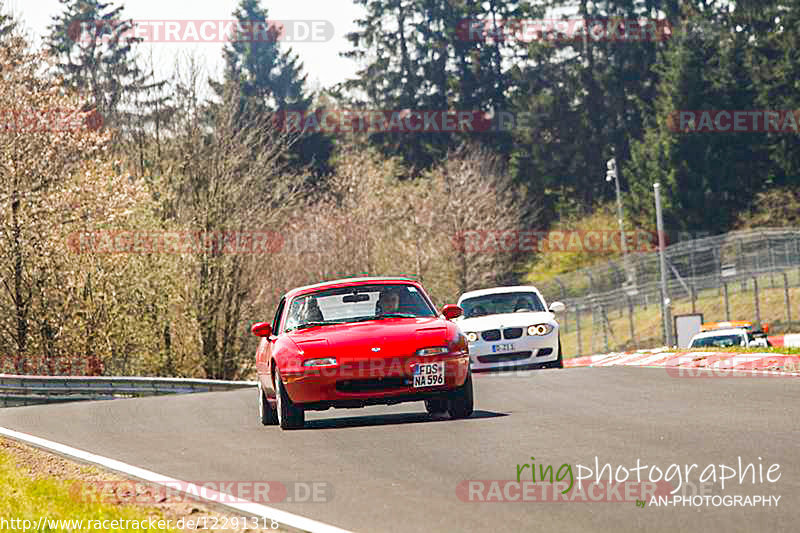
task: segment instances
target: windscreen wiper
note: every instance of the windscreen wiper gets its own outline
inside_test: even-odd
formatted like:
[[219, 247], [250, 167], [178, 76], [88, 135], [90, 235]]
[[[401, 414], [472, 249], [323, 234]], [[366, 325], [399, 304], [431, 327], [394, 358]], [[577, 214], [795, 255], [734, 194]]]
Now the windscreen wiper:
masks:
[[386, 313], [375, 316], [374, 319], [391, 318], [417, 318], [417, 315], [409, 313]]
[[288, 331], [293, 331], [313, 327], [331, 325], [337, 324], [337, 322], [323, 321], [319, 321], [315, 322], [308, 322], [287, 330]]
[[346, 321], [349, 323], [353, 323], [362, 322], [366, 321], [379, 320], [383, 318], [417, 318], [417, 315], [406, 313], [387, 313], [385, 314], [370, 316], [361, 317]]

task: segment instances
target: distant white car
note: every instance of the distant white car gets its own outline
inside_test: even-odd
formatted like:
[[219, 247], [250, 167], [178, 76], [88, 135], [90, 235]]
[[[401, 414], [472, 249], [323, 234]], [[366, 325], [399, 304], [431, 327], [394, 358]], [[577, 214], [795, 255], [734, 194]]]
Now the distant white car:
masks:
[[700, 348], [709, 347], [713, 348], [742, 347], [769, 347], [771, 345], [763, 332], [757, 332], [752, 330], [752, 324], [749, 322], [722, 322], [703, 324], [701, 328], [701, 332], [693, 336], [690, 342], [689, 348]]
[[464, 311], [464, 315], [456, 320], [462, 332], [467, 336], [471, 361], [473, 370], [484, 370], [517, 367], [551, 367], [564, 368], [559, 333], [559, 325], [553, 313], [565, 311], [564, 303], [554, 301], [549, 308], [540, 292], [534, 286], [510, 286], [465, 292], [458, 300], [458, 304]]

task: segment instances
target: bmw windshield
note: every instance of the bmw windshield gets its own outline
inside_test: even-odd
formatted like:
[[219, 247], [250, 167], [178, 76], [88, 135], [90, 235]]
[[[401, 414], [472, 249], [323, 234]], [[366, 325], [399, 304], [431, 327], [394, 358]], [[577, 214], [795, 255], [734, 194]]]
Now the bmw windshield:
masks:
[[499, 314], [520, 312], [545, 311], [545, 307], [537, 294], [533, 292], [509, 292], [505, 293], [498, 293], [468, 298], [461, 302], [461, 306], [464, 311], [464, 317], [469, 318]]

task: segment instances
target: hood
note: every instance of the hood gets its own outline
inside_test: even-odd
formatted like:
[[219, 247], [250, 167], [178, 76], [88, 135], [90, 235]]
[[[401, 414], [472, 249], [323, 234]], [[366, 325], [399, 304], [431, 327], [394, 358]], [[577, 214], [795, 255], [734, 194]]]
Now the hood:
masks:
[[[304, 353], [308, 357], [333, 355], [341, 361], [375, 358], [400, 357], [413, 355], [416, 350], [425, 347], [447, 345], [449, 338], [455, 336], [456, 325], [439, 317], [427, 317], [425, 318], [395, 318], [348, 324], [325, 326], [290, 332], [289, 336]], [[381, 348], [377, 352], [372, 348]]]
[[491, 329], [495, 329], [513, 327], [526, 327], [532, 325], [543, 323], [555, 323], [555, 314], [546, 311], [538, 312], [528, 312], [508, 313], [461, 319], [456, 322], [459, 328], [464, 332], [479, 332]]

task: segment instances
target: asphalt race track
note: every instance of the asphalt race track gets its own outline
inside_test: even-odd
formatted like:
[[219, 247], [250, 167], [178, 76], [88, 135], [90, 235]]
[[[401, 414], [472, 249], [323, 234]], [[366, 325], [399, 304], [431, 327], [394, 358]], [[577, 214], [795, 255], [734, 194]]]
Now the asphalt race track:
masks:
[[[662, 369], [617, 367], [552, 370], [476, 375], [476, 412], [469, 420], [429, 419], [421, 403], [309, 413], [305, 430], [289, 431], [259, 425], [255, 390], [0, 409], [0, 426], [41, 437], [184, 480], [314, 482], [330, 482], [334, 495], [328, 503], [269, 503], [274, 507], [357, 532], [549, 531], [702, 531], [797, 531], [800, 514], [800, 378], [675, 378]], [[633, 502], [468, 502], [457, 497], [456, 487], [465, 480], [515, 480], [517, 463], [529, 462], [533, 455], [537, 464], [594, 466], [596, 455], [602, 464], [635, 468], [637, 458], [644, 464], [661, 466], [723, 464], [736, 467], [738, 456], [746, 464], [780, 465], [780, 478], [776, 483], [730, 480], [722, 492], [718, 483], [710, 494], [781, 496], [778, 507], [648, 506], [640, 508]], [[699, 472], [695, 469], [693, 483], [698, 484]]]

